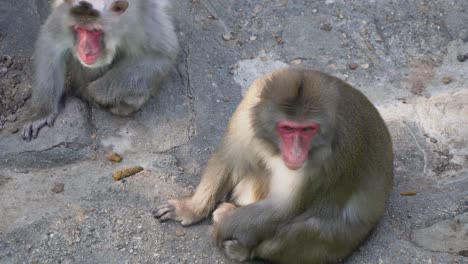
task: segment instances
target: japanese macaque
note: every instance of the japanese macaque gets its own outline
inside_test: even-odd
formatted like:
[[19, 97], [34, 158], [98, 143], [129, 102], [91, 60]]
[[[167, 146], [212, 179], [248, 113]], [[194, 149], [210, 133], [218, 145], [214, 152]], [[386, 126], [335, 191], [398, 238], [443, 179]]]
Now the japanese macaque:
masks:
[[[60, 104], [67, 86], [71, 87], [72, 92], [91, 102], [95, 103], [107, 109], [114, 114], [126, 116], [138, 110], [156, 90], [174, 63], [178, 52], [178, 42], [174, 27], [169, 14], [169, 0], [55, 0], [52, 12], [41, 29], [35, 48], [35, 74], [31, 107], [32, 116], [23, 128], [22, 137], [27, 140], [37, 137], [39, 131], [44, 125], [52, 126], [60, 110]], [[67, 79], [70, 85], [65, 85]]]
[[200, 184], [191, 197], [170, 200], [157, 207], [153, 215], [161, 221], [173, 219], [185, 226], [196, 223], [206, 217], [219, 205], [213, 214], [213, 234], [216, 242], [229, 258], [239, 261], [258, 259], [266, 260], [276, 263], [319, 263], [336, 262], [348, 256], [365, 238], [383, 214], [392, 187], [393, 171], [392, 143], [387, 127], [375, 107], [362, 93], [339, 79], [316, 71], [290, 68], [277, 71], [256, 80], [249, 89], [231, 119], [221, 144], [209, 160], [203, 172]]

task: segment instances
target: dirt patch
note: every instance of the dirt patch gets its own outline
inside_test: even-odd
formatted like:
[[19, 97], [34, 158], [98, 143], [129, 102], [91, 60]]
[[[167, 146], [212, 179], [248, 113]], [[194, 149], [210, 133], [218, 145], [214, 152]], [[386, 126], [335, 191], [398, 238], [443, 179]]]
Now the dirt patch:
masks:
[[419, 58], [413, 58], [409, 60], [409, 64], [411, 71], [409, 75], [404, 80], [410, 84], [410, 90], [412, 94], [418, 95], [422, 95], [424, 92], [429, 81], [431, 81], [434, 76], [434, 68], [438, 66], [436, 61], [432, 58], [428, 57], [421, 57]]
[[0, 54], [0, 129], [3, 128], [6, 122], [15, 122], [17, 118], [15, 114], [17, 110], [23, 106], [25, 102], [31, 95], [31, 88], [30, 83], [25, 65], [27, 64], [24, 61], [5, 54]]

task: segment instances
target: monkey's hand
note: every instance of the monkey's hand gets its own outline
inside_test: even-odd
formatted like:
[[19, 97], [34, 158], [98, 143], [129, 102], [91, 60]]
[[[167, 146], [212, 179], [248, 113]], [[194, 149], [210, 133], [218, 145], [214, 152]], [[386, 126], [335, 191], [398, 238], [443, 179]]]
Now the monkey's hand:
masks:
[[[246, 206], [237, 208], [233, 210], [222, 206], [214, 212], [214, 217], [213, 236], [218, 246], [226, 253], [229, 258], [239, 261], [245, 261], [253, 258], [254, 250], [259, 244], [270, 235], [272, 235], [278, 224], [280, 222], [274, 214], [275, 210], [273, 210], [264, 202], [258, 202]], [[217, 210], [223, 210], [220, 212]]]
[[58, 115], [58, 113], [53, 113], [44, 117], [37, 119], [33, 121], [29, 121], [24, 125], [23, 130], [21, 135], [24, 140], [29, 141], [34, 138], [34, 139], [37, 138], [39, 131], [42, 127], [46, 125], [50, 127], [52, 127]]
[[226, 216], [231, 214], [233, 209], [234, 210], [238, 207], [231, 203], [222, 203], [213, 213], [213, 224], [212, 235], [215, 240], [218, 244], [223, 250], [230, 259], [241, 262], [251, 259], [251, 250], [247, 247], [242, 244], [237, 240], [227, 240], [221, 241], [218, 239], [220, 235], [219, 236], [220, 225], [222, 221]]
[[197, 207], [191, 205], [191, 201], [190, 198], [183, 198], [179, 199], [168, 200], [157, 207], [153, 214], [155, 218], [162, 222], [169, 220], [173, 220], [178, 221], [184, 226], [188, 226], [196, 223], [203, 219], [205, 216], [195, 213], [197, 212], [193, 209]]

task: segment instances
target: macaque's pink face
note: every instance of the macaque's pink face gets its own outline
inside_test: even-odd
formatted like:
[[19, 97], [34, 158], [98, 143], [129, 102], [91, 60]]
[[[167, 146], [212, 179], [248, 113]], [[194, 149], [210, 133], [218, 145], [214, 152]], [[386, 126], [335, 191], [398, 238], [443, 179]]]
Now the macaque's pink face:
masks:
[[308, 159], [309, 143], [312, 138], [316, 133], [319, 127], [319, 124], [312, 122], [300, 122], [284, 120], [277, 123], [276, 128], [277, 133], [281, 139], [281, 146], [282, 158], [285, 164], [289, 169], [293, 170], [297, 170], [303, 167], [304, 163]]
[[78, 15], [75, 15], [85, 21], [88, 16], [90, 17], [89, 22], [72, 25], [72, 29], [76, 32], [76, 53], [80, 61], [86, 66], [93, 67], [104, 55], [103, 49], [105, 48], [103, 38], [105, 34], [104, 28], [102, 22], [104, 17], [120, 15], [126, 11], [128, 7], [128, 1], [108, 1], [88, 0], [86, 1], [75, 1], [74, 6], [72, 9]]
[[104, 32], [101, 30], [74, 26], [73, 28], [76, 32], [77, 40], [76, 47], [78, 55], [81, 61], [86, 65], [93, 65], [100, 58], [102, 53], [101, 50], [101, 38]]

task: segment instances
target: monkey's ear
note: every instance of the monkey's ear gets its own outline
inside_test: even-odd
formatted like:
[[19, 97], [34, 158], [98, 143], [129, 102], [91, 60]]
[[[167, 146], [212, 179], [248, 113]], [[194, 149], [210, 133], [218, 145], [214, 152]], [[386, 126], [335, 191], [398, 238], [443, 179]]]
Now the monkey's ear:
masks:
[[121, 14], [125, 12], [127, 9], [129, 5], [128, 1], [123, 0], [119, 0], [112, 3], [109, 9], [113, 12], [117, 14]]

